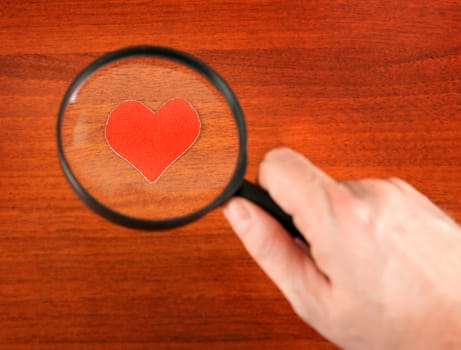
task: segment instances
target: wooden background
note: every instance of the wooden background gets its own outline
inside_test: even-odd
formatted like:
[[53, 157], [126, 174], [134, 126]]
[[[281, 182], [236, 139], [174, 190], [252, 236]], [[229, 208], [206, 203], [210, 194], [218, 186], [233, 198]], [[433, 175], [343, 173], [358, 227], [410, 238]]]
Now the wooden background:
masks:
[[52, 348], [191, 349], [335, 349], [293, 314], [288, 303], [248, 256], [217, 209], [193, 224], [170, 231], [142, 232], [116, 226], [93, 214], [76, 198], [59, 168], [55, 142], [55, 123], [59, 102], [73, 76], [92, 60], [107, 51], [134, 44], [166, 45], [185, 50], [205, 60], [226, 78], [238, 96], [246, 114], [249, 131], [249, 180], [256, 177], [258, 163], [270, 148], [284, 144], [301, 151], [337, 178], [399, 176], [414, 184], [459, 221], [461, 217], [461, 4], [454, 1], [221, 1], [2, 1], [0, 12], [0, 349]]

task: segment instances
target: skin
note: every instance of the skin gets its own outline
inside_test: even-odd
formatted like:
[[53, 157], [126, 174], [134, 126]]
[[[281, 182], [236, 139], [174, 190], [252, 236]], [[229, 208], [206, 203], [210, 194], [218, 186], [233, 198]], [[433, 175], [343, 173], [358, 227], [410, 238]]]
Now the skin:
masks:
[[222, 211], [250, 254], [286, 297], [297, 314], [325, 337], [346, 350], [413, 349], [461, 349], [461, 227], [427, 198], [404, 181], [397, 179], [380, 180], [368, 179], [346, 182], [337, 182], [298, 153], [286, 148], [280, 148], [269, 152], [260, 166], [259, 183], [283, 209], [293, 217], [294, 223], [310, 244], [309, 248], [291, 238], [275, 220], [260, 208], [243, 198], [232, 198]]

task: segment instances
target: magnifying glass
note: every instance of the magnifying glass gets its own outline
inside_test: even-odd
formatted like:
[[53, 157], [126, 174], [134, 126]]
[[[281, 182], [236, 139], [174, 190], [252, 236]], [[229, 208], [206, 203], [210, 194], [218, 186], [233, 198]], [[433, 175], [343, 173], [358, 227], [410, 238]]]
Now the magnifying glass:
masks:
[[294, 225], [290, 216], [283, 212], [263, 189], [245, 180], [247, 134], [242, 110], [236, 97], [226, 82], [210, 67], [198, 59], [186, 53], [169, 48], [149, 46], [137, 46], [122, 49], [106, 54], [89, 65], [77, 76], [68, 89], [60, 106], [57, 124], [57, 141], [60, 163], [69, 183], [86, 205], [99, 214], [113, 222], [138, 229], [155, 230], [175, 227], [195, 220], [233, 196], [244, 197], [257, 204], [278, 220], [292, 236], [305, 240]]

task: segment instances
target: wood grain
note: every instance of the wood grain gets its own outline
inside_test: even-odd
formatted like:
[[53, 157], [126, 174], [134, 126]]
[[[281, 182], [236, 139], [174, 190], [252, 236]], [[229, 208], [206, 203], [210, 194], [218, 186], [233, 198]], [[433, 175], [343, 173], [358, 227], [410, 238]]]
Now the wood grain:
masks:
[[244, 1], [68, 1], [5, 1], [0, 8], [0, 347], [7, 349], [106, 348], [141, 349], [254, 349], [331, 349], [335, 348], [295, 316], [285, 299], [246, 254], [217, 209], [191, 225], [172, 230], [157, 232], [141, 232], [113, 225], [89, 211], [75, 196], [59, 168], [55, 140], [55, 124], [59, 103], [70, 81], [85, 65], [104, 52], [136, 44], [165, 45], [188, 51], [209, 63], [230, 83], [245, 111], [249, 132], [247, 179], [255, 179], [259, 161], [270, 148], [283, 144], [299, 150], [337, 178], [399, 176], [412, 183], [461, 222], [461, 80], [461, 6], [458, 1]]

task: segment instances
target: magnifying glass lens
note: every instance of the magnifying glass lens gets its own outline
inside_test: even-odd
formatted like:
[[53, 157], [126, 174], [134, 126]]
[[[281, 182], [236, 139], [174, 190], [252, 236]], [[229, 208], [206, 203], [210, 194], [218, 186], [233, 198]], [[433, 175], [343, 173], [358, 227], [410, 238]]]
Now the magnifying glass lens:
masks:
[[128, 56], [107, 63], [92, 72], [76, 87], [61, 111], [59, 133], [61, 139], [62, 155], [74, 179], [88, 194], [105, 207], [121, 215], [141, 220], [158, 221], [169, 220], [190, 215], [204, 208], [218, 197], [229, 183], [236, 170], [240, 150], [238, 126], [228, 103], [222, 93], [200, 72], [177, 60], [153, 56]]

